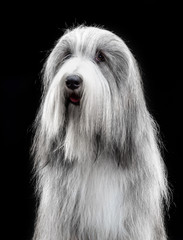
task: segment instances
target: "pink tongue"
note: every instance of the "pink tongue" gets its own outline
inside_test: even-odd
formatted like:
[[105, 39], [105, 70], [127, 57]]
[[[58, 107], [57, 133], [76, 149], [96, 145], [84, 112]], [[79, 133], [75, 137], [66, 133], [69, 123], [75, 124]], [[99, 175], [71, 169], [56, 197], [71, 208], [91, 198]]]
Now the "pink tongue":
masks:
[[70, 101], [74, 103], [78, 103], [80, 100], [80, 99], [76, 97], [72, 97], [71, 95], [70, 100]]

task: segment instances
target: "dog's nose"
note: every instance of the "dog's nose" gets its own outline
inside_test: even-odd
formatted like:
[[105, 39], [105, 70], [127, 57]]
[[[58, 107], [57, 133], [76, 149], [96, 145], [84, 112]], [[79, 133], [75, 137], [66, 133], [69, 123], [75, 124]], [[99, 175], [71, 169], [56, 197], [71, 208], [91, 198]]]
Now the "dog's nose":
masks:
[[80, 77], [77, 75], [71, 75], [67, 77], [66, 80], [66, 86], [70, 89], [74, 90], [80, 87], [80, 85], [82, 81], [81, 77]]

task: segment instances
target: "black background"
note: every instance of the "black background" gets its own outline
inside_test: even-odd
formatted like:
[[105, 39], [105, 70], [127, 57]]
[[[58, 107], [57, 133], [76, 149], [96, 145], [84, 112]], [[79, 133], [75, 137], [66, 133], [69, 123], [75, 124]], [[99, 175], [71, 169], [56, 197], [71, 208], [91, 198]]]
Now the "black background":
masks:
[[182, 89], [181, 62], [182, 48], [181, 18], [179, 10], [181, 6], [174, 3], [161, 2], [152, 0], [135, 4], [131, 0], [127, 5], [122, 1], [117, 3], [106, 1], [105, 4], [101, 2], [83, 2], [77, 1], [73, 2], [47, 2], [36, 4], [26, 1], [22, 4], [7, 2], [6, 6], [1, 7], [1, 55], [1, 98], [1, 116], [2, 122], [1, 126], [2, 140], [1, 176], [2, 208], [1, 222], [5, 231], [4, 239], [10, 239], [27, 240], [32, 238], [36, 203], [33, 188], [34, 184], [32, 180], [32, 162], [29, 152], [31, 141], [31, 127], [37, 111], [41, 94], [40, 87], [41, 77], [40, 73], [48, 51], [52, 48], [55, 42], [62, 34], [65, 28], [84, 23], [101, 25], [113, 31], [124, 39], [139, 63], [143, 79], [146, 99], [151, 112], [159, 124], [162, 138], [165, 146], [164, 153], [165, 162], [168, 169], [170, 185], [173, 195], [169, 213], [166, 220], [168, 234], [171, 240], [183, 240], [182, 227], [182, 148], [181, 136], [182, 130]]

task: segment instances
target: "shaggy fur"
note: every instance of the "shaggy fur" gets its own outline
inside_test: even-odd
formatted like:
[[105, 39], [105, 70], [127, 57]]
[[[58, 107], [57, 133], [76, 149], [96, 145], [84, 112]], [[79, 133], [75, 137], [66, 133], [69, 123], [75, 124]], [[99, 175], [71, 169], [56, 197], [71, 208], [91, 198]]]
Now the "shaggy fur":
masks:
[[[164, 165], [159, 151], [156, 126], [147, 109], [142, 89], [141, 80], [136, 61], [124, 41], [114, 34], [101, 28], [81, 26], [66, 32], [59, 40], [45, 63], [43, 83], [44, 89], [40, 109], [35, 123], [36, 131], [33, 146], [33, 151], [35, 158], [35, 167], [37, 179], [37, 193], [39, 197], [39, 205], [34, 236], [33, 240], [165, 240], [166, 236], [164, 228], [163, 211], [163, 204], [167, 197], [167, 184]], [[71, 89], [67, 81], [70, 76], [81, 80], [75, 89]]]

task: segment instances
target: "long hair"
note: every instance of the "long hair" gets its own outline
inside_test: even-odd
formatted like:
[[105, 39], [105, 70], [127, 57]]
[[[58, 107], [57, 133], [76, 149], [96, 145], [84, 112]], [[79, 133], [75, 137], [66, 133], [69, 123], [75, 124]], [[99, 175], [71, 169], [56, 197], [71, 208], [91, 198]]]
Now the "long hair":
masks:
[[[114, 34], [101, 28], [80, 26], [65, 33], [59, 40], [49, 56], [44, 67], [42, 102], [35, 123], [35, 135], [32, 149], [35, 159], [35, 168], [37, 183], [37, 192], [39, 203], [34, 240], [165, 240], [166, 236], [164, 228], [164, 202], [168, 199], [166, 174], [165, 167], [160, 152], [157, 127], [147, 108], [143, 92], [141, 79], [136, 61], [123, 40]], [[70, 100], [72, 96], [65, 83], [68, 76], [75, 74], [82, 79], [82, 86], [74, 92], [79, 100], [79, 104], [73, 104]]]

